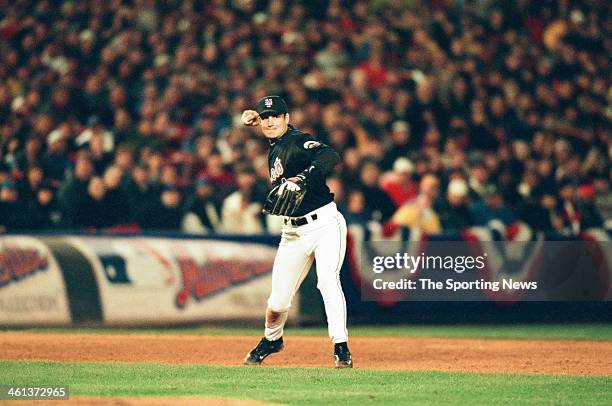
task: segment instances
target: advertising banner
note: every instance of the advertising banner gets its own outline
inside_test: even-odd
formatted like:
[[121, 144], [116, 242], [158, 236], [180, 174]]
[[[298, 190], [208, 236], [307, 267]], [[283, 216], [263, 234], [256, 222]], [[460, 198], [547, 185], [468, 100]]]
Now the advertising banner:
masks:
[[234, 319], [263, 319], [271, 284], [271, 274], [276, 248], [265, 244], [218, 240], [129, 237], [71, 237], [68, 242], [76, 248], [92, 263], [99, 289], [104, 322], [111, 324], [152, 324], [177, 323]]
[[71, 323], [69, 306], [61, 271], [56, 260], [47, 246], [35, 238], [24, 236], [1, 236], [0, 241], [0, 325], [6, 326], [15, 325], [62, 325]]

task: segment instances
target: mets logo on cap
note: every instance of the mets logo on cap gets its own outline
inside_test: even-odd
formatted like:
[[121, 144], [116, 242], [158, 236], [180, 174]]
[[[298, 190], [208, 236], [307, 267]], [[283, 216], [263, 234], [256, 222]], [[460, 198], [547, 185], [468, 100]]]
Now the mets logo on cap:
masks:
[[264, 100], [264, 104], [266, 108], [271, 108], [273, 104], [273, 100], [271, 98], [267, 98]]

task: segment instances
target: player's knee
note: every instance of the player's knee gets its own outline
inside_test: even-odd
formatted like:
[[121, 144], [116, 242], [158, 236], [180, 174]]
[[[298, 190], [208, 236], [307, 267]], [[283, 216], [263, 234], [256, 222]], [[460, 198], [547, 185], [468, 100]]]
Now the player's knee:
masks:
[[281, 313], [284, 312], [288, 311], [291, 306], [291, 299], [289, 298], [273, 297], [271, 296], [268, 300], [268, 307], [267, 305], [268, 310], [272, 310], [272, 311]]

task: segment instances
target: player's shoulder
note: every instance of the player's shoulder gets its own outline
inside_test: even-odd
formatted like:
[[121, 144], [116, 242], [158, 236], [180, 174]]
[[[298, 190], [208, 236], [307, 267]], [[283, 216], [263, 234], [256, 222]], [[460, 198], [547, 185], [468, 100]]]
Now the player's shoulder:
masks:
[[318, 141], [315, 137], [308, 133], [301, 131], [295, 127], [291, 126], [289, 128], [289, 134], [290, 134], [294, 144], [299, 147], [305, 149], [311, 149], [319, 147], [325, 145]]
[[287, 132], [290, 137], [299, 141], [303, 138], [314, 138], [310, 134], [303, 131], [290, 124], [288, 126], [288, 130]]

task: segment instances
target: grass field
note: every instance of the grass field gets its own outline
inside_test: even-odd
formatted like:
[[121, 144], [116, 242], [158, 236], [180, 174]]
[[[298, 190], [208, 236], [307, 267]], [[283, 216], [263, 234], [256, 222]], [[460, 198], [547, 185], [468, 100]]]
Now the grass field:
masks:
[[[612, 376], [571, 376], [563, 375], [458, 373], [430, 371], [422, 372], [359, 369], [341, 370], [314, 368], [299, 368], [218, 366], [196, 364], [176, 365], [149, 363], [54, 362], [33, 361], [0, 361], [0, 384], [70, 384], [70, 396], [121, 397], [176, 397], [189, 396], [255, 400], [266, 403], [297, 404], [483, 404], [567, 404], [610, 405], [611, 401]], [[490, 338], [612, 340], [612, 325], [523, 325], [516, 326], [437, 326], [360, 327], [351, 329], [352, 335], [385, 336], [479, 337]], [[98, 333], [102, 332], [169, 334], [261, 335], [260, 329], [206, 327], [183, 329], [41, 329], [25, 331]], [[286, 335], [325, 335], [327, 330], [316, 328], [289, 328]]]
[[86, 363], [16, 362], [1, 361], [0, 367], [2, 382], [10, 384], [70, 383], [71, 395], [82, 395], [116, 397], [123, 396], [202, 396], [247, 399], [286, 404], [344, 404], [352, 402], [376, 404], [505, 404], [609, 404], [612, 379], [608, 377], [578, 377], [539, 375], [505, 375], [429, 372], [424, 373], [410, 372], [289, 368], [264, 368], [220, 367], [200, 365], [119, 364]]

